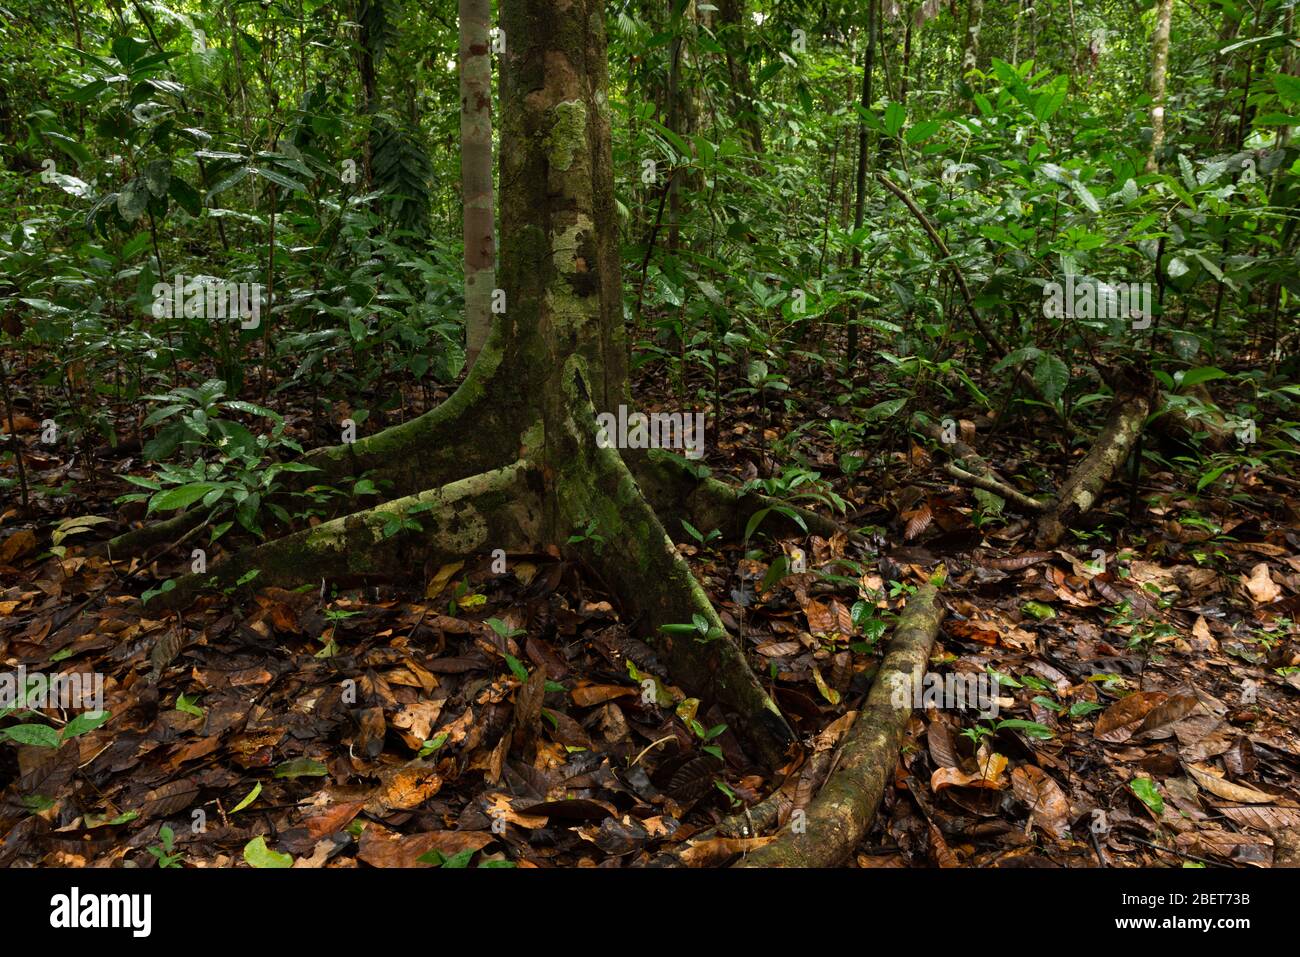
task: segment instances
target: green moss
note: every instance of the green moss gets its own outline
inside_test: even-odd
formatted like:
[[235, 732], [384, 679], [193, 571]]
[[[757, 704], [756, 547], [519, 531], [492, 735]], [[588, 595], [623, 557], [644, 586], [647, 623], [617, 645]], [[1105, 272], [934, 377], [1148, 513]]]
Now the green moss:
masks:
[[562, 171], [569, 171], [575, 157], [586, 148], [586, 106], [580, 99], [558, 102], [552, 109], [553, 123], [545, 143], [549, 162], [553, 168]]

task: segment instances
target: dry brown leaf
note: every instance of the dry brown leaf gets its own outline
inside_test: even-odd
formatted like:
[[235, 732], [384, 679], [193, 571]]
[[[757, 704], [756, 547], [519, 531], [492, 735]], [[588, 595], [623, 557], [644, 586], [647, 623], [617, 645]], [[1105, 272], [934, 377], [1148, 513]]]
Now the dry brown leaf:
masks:
[[381, 785], [377, 792], [366, 805], [367, 813], [380, 815], [392, 810], [414, 810], [440, 790], [442, 783], [442, 777], [430, 767], [413, 764], [408, 766], [386, 769], [380, 773]]
[[430, 599], [437, 598], [452, 578], [464, 565], [463, 561], [444, 564], [432, 578], [425, 590], [425, 597]]
[[36, 549], [36, 538], [34, 532], [29, 529], [21, 529], [6, 538], [0, 545], [0, 564], [10, 564], [16, 559]]
[[775, 840], [774, 836], [750, 838], [715, 838], [693, 843], [679, 853], [678, 858], [690, 867], [707, 867], [720, 864], [736, 855], [758, 849]]
[[936, 793], [950, 787], [968, 787], [987, 788], [996, 790], [1002, 789], [1004, 785], [999, 776], [987, 776], [979, 772], [971, 773], [964, 772], [957, 768], [939, 768], [932, 774], [930, 784], [931, 790]]
[[349, 801], [331, 805], [304, 820], [309, 836], [314, 839], [319, 839], [342, 830], [352, 821], [365, 805], [366, 801]]
[[435, 849], [446, 858], [467, 850], [479, 850], [494, 840], [491, 832], [459, 831], [437, 831], [401, 836], [371, 823], [362, 833], [358, 849], [358, 859], [367, 864], [377, 867], [413, 868], [422, 866], [417, 859]]
[[1244, 584], [1252, 600], [1260, 604], [1269, 604], [1277, 600], [1281, 594], [1281, 588], [1272, 580], [1267, 563], [1259, 562], [1252, 570], [1249, 578], [1244, 579]]
[[901, 517], [907, 521], [904, 536], [906, 540], [914, 539], [924, 532], [931, 522], [933, 517], [928, 501], [922, 501], [914, 510], [901, 512]]
[[802, 604], [802, 608], [807, 619], [809, 631], [813, 633], [829, 633], [835, 630], [836, 624], [836, 617], [830, 606], [815, 599], [807, 599]]
[[445, 698], [434, 700], [422, 700], [409, 704], [393, 717], [392, 725], [402, 733], [408, 744], [418, 750], [426, 740], [430, 739], [433, 725], [438, 719], [445, 703]]
[[1173, 695], [1149, 711], [1134, 734], [1151, 734], [1162, 731], [1167, 735], [1173, 733], [1165, 727], [1189, 715], [1199, 704], [1198, 699], [1191, 695]]
[[942, 833], [936, 825], [930, 822], [929, 827], [930, 849], [933, 858], [940, 868], [960, 868], [961, 864], [944, 839]]
[[768, 657], [784, 657], [798, 653], [802, 647], [801, 643], [796, 641], [767, 641], [756, 646], [755, 650], [758, 654]]
[[1069, 818], [1070, 814], [1069, 802], [1057, 782], [1039, 768], [1031, 765], [1016, 768], [1012, 773], [1012, 787], [1016, 797], [1029, 806], [1031, 817], [1037, 825], [1058, 841], [1064, 841], [1070, 838]]
[[1211, 828], [1200, 830], [1188, 830], [1176, 836], [1175, 843], [1179, 848], [1201, 856], [1217, 857], [1235, 862], [1265, 866], [1271, 863], [1273, 841], [1266, 837], [1232, 832]]
[[1277, 830], [1300, 830], [1300, 806], [1260, 806], [1242, 805], [1238, 806], [1218, 805], [1216, 809], [1236, 824], [1269, 832]]
[[1276, 796], [1230, 782], [1219, 775], [1216, 770], [1210, 766], [1184, 762], [1185, 769], [1202, 788], [1220, 798], [1240, 804], [1267, 804], [1277, 800]]
[[1169, 697], [1163, 692], [1137, 692], [1121, 699], [1109, 707], [1098, 719], [1094, 728], [1094, 736], [1099, 740], [1109, 743], [1121, 743], [1128, 740], [1136, 733], [1149, 713]]
[[616, 698], [637, 695], [636, 689], [615, 685], [598, 685], [585, 682], [581, 682], [571, 692], [572, 699], [577, 706], [582, 707], [597, 705]]

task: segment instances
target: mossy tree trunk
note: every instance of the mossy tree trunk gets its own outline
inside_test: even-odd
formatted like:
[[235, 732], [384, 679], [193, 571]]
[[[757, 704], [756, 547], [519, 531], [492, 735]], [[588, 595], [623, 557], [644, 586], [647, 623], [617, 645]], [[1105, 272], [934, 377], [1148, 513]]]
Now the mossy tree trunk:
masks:
[[[502, 72], [500, 284], [506, 303], [465, 382], [444, 405], [420, 418], [350, 445], [320, 450], [307, 457], [330, 481], [367, 471], [392, 481], [398, 499], [237, 554], [206, 576], [190, 576], [159, 600], [175, 606], [258, 571], [257, 584], [391, 575], [423, 556], [532, 551], [543, 544], [556, 544], [611, 586], [634, 625], [655, 643], [674, 680], [691, 693], [721, 706], [756, 758], [775, 766], [794, 736], [677, 551], [628, 465], [636, 466], [658, 488], [682, 492], [683, 474], [664, 462], [664, 453], [628, 457], [597, 442], [596, 414], [630, 402], [614, 197], [602, 0], [502, 0], [501, 25], [507, 39]], [[743, 506], [746, 497], [701, 479], [699, 509], [727, 512]], [[661, 625], [706, 622], [707, 640], [663, 633]], [[589, 528], [596, 533], [570, 544], [575, 531]]]

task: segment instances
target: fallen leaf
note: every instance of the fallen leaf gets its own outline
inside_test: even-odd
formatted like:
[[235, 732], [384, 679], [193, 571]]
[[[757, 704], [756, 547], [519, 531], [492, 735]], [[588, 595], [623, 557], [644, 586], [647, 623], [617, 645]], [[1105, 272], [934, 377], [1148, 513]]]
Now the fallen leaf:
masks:
[[1272, 580], [1267, 563], [1259, 562], [1252, 570], [1249, 578], [1244, 580], [1245, 587], [1254, 601], [1261, 604], [1269, 604], [1277, 600], [1281, 594], [1281, 588]]
[[1202, 788], [1220, 798], [1240, 804], [1266, 804], [1276, 801], [1276, 796], [1230, 782], [1217, 774], [1214, 768], [1207, 765], [1199, 765], [1185, 762], [1184, 767], [1193, 778]]
[[1109, 743], [1121, 743], [1128, 740], [1138, 731], [1146, 717], [1151, 711], [1166, 700], [1168, 696], [1162, 692], [1136, 692], [1121, 699], [1109, 707], [1098, 719], [1094, 727], [1094, 736], [1099, 740]]
[[417, 859], [435, 849], [446, 858], [466, 851], [478, 851], [495, 839], [491, 832], [461, 831], [433, 831], [410, 835], [399, 835], [372, 824], [362, 832], [357, 855], [359, 860], [371, 866], [389, 868], [413, 868], [422, 866]]

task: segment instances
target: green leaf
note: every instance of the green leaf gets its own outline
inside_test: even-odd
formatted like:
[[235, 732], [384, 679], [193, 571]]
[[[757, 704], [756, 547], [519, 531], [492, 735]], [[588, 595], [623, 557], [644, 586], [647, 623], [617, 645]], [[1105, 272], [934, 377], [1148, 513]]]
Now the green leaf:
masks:
[[472, 849], [465, 849], [444, 860], [441, 865], [445, 869], [460, 869], [467, 868], [470, 861], [476, 852]]
[[1201, 476], [1196, 485], [1196, 491], [1199, 492], [1215, 482], [1221, 476], [1233, 466], [1231, 465], [1225, 465], [1210, 470]]
[[1101, 209], [1098, 201], [1089, 189], [1081, 182], [1077, 180], [1072, 180], [1070, 184], [1071, 188], [1080, 200], [1089, 211], [1095, 213], [1099, 213]]
[[1045, 353], [1040, 356], [1033, 374], [1034, 381], [1049, 401], [1056, 402], [1064, 393], [1069, 380], [1069, 371], [1064, 361], [1052, 353]]
[[1300, 77], [1279, 73], [1273, 76], [1273, 83], [1280, 97], [1289, 103], [1295, 104], [1300, 102]]
[[231, 814], [239, 812], [250, 806], [260, 794], [262, 790], [262, 784], [258, 781], [248, 795], [231, 810]]
[[186, 508], [220, 486], [210, 482], [200, 482], [173, 488], [156, 494], [149, 499], [148, 512], [163, 511]]
[[1134, 778], [1129, 785], [1131, 791], [1158, 816], [1163, 816], [1164, 802], [1153, 781], [1149, 778]]
[[142, 178], [138, 177], [128, 182], [117, 195], [116, 204], [118, 212], [127, 223], [134, 223], [144, 212], [148, 204], [150, 196], [149, 190]]
[[426, 758], [438, 750], [448, 739], [449, 735], [446, 731], [437, 735], [433, 738], [424, 742], [418, 754], [419, 759]]
[[1023, 731], [1027, 735], [1033, 738], [1044, 740], [1054, 737], [1054, 732], [1049, 728], [1039, 723], [1022, 719], [1007, 719], [997, 723], [998, 730], [1011, 729]]
[[904, 138], [905, 142], [909, 145], [920, 143], [934, 135], [942, 126], [940, 121], [931, 119], [914, 124], [909, 128]]
[[896, 136], [901, 129], [906, 119], [906, 109], [897, 101], [888, 103], [884, 116], [884, 126], [887, 133], [891, 136]]
[[110, 712], [105, 711], [101, 712], [88, 712], [77, 716], [68, 722], [65, 726], [60, 737], [60, 741], [65, 741], [91, 731], [107, 722], [111, 716]]
[[272, 183], [294, 191], [306, 192], [306, 187], [301, 183], [274, 170], [264, 167], [248, 167], [248, 171]]
[[275, 768], [274, 778], [295, 779], [301, 777], [310, 777], [325, 776], [329, 773], [327, 767], [321, 763], [306, 757], [302, 757], [283, 763]]
[[1216, 367], [1197, 367], [1185, 371], [1176, 377], [1180, 389], [1187, 389], [1202, 383], [1228, 377], [1228, 373]]
[[47, 725], [33, 724], [20, 724], [0, 730], [0, 738], [7, 738], [20, 745], [54, 748], [58, 747], [60, 743], [60, 736], [57, 730]]
[[264, 836], [259, 835], [248, 843], [244, 848], [243, 855], [246, 862], [255, 869], [278, 869], [291, 868], [294, 860], [290, 854], [270, 850], [266, 845]]
[[1022, 607], [1023, 611], [1038, 620], [1045, 620], [1053, 618], [1057, 615], [1055, 611], [1050, 605], [1035, 601], [1026, 601]]

